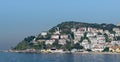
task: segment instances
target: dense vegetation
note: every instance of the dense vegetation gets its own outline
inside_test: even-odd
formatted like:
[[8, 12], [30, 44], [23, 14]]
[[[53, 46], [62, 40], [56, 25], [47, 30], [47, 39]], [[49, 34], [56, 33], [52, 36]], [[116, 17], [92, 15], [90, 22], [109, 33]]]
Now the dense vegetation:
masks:
[[30, 41], [31, 41], [36, 37], [34, 36], [28, 36], [30, 37], [26, 37], [22, 42], [18, 43], [16, 47], [14, 49], [21, 50], [28, 49], [26, 48], [31, 48], [32, 45], [30, 45]]

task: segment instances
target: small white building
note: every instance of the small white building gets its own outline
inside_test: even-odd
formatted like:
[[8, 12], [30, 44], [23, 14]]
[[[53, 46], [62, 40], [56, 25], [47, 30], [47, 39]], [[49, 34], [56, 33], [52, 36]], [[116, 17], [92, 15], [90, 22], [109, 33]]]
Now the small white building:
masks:
[[114, 29], [112, 30], [116, 32], [115, 36], [120, 36], [120, 28], [112, 28]]
[[91, 50], [95, 52], [101, 52], [105, 49], [101, 48], [92, 48]]
[[82, 32], [86, 32], [87, 30], [87, 28], [85, 27], [80, 27], [82, 28], [78, 28], [77, 31]]
[[68, 35], [60, 35], [60, 38], [63, 39], [68, 39]]
[[120, 46], [120, 41], [111, 41], [111, 43], [113, 46], [116, 45], [116, 44]]
[[80, 40], [83, 35], [84, 37], [84, 33], [82, 32], [74, 32], [75, 41], [76, 40]]
[[51, 45], [56, 41], [52, 39], [50, 40], [46, 40], [45, 43], [46, 45], [49, 44]]
[[105, 40], [105, 37], [102, 35], [98, 35], [97, 38], [97, 40]]
[[120, 33], [116, 33], [115, 36], [120, 36]]
[[103, 33], [103, 29], [99, 29], [98, 32]]
[[43, 39], [39, 39], [41, 40], [37, 40], [36, 42], [45, 42], [45, 40]]
[[56, 35], [61, 33], [59, 32], [61, 31], [55, 31], [54, 34], [56, 34]]
[[105, 46], [105, 44], [93, 44], [91, 50], [95, 52], [102, 52], [104, 50]]
[[42, 36], [46, 36], [47, 34], [48, 33], [44, 31], [42, 32], [41, 33]]
[[59, 39], [59, 35], [51, 35], [51, 39]]
[[98, 40], [98, 43], [101, 44], [107, 42], [104, 40]]
[[113, 31], [117, 32], [115, 33], [120, 32], [120, 29], [118, 28], [113, 28]]
[[99, 31], [95, 28], [88, 27], [88, 32], [94, 32], [94, 33]]
[[91, 46], [88, 41], [87, 39], [86, 39], [82, 41], [81, 45], [86, 49], [90, 49], [91, 47]]
[[59, 39], [59, 40], [58, 44], [65, 45], [66, 44], [66, 40], [64, 39]]
[[98, 43], [97, 38], [93, 37], [88, 38], [90, 39], [92, 45], [93, 44], [97, 44]]
[[87, 37], [92, 37], [97, 35], [97, 33], [88, 32], [87, 35]]
[[105, 30], [104, 33], [109, 34], [111, 33], [107, 30]]
[[76, 29], [75, 28], [71, 28], [71, 32], [76, 32]]
[[80, 42], [77, 40], [73, 40], [74, 41], [74, 45], [75, 44]]

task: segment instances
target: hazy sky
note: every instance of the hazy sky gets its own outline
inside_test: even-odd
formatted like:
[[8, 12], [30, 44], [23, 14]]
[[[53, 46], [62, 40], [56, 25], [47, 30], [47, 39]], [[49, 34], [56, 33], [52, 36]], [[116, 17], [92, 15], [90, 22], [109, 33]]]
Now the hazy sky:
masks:
[[27, 36], [31, 35], [35, 35], [41, 32], [41, 31], [45, 31], [58, 24], [64, 21], [80, 21], [84, 22], [99, 23], [114, 23], [120, 22], [120, 0], [0, 0], [0, 49], [6, 49], [10, 48], [10, 47], [15, 45], [22, 40]]

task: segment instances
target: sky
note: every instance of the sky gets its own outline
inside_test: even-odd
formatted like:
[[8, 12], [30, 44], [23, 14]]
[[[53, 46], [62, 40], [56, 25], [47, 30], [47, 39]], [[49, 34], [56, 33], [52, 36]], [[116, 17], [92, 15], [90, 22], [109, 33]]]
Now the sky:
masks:
[[46, 31], [50, 29], [52, 27], [62, 22], [67, 21], [76, 21], [81, 22], [98, 23], [111, 23], [115, 24], [119, 22], [120, 22], [120, 0], [0, 0], [0, 50], [3, 49], [9, 49], [10, 47], [14, 47], [18, 43], [26, 37], [32, 35], [36, 35], [40, 33], [42, 31]]

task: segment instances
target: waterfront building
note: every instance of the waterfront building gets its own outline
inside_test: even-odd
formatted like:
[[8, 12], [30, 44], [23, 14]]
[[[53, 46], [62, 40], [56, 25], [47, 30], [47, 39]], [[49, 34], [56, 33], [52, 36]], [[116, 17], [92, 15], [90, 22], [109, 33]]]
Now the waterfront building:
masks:
[[109, 51], [112, 52], [120, 53], [120, 46], [113, 46], [109, 48]]

